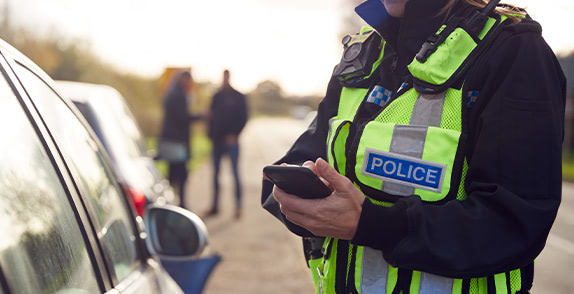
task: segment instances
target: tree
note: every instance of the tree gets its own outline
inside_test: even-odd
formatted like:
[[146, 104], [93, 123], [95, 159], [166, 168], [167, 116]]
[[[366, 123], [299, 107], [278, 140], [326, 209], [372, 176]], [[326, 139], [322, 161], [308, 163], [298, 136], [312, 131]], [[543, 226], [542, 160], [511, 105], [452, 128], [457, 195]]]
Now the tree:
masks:
[[259, 83], [254, 90], [250, 93], [249, 99], [253, 114], [254, 113], [259, 113], [275, 115], [288, 113], [287, 104], [284, 98], [283, 92], [280, 86], [276, 81], [266, 80]]
[[68, 40], [55, 34], [45, 37], [40, 37], [28, 30], [11, 25], [6, 11], [9, 7], [5, 6], [2, 21], [3, 25], [0, 29], [0, 37], [20, 51], [40, 67], [51, 77], [56, 80], [65, 80], [108, 85], [115, 88], [123, 95], [146, 136], [152, 136], [158, 133], [161, 115], [161, 94], [158, 80], [151, 78], [145, 78], [134, 74], [120, 72], [112, 65], [106, 63], [93, 54], [88, 43], [81, 40]]

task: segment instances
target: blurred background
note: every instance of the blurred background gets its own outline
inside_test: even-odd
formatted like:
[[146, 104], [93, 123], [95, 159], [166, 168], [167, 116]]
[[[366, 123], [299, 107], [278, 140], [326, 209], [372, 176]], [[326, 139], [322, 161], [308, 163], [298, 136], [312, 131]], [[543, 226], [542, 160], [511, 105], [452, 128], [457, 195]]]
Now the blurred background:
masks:
[[[290, 115], [296, 106], [316, 107], [323, 94], [333, 66], [338, 63], [342, 49], [340, 41], [345, 34], [355, 32], [363, 23], [352, 10], [361, 0], [242, 0], [195, 1], [173, 0], [158, 1], [148, 0], [102, 0], [98, 1], [76, 0], [0, 0], [0, 37], [27, 55], [54, 79], [79, 81], [109, 85], [119, 90], [127, 100], [146, 137], [154, 137], [158, 132], [165, 78], [166, 68], [177, 67], [191, 68], [196, 83], [194, 108], [200, 111], [208, 107], [208, 100], [220, 84], [221, 73], [225, 67], [231, 69], [233, 74], [233, 84], [239, 91], [248, 94], [252, 115]], [[567, 76], [574, 76], [574, 39], [569, 31], [574, 25], [574, 2], [567, 0], [516, 0], [511, 2], [528, 9], [531, 15], [543, 25], [545, 39], [559, 57]], [[565, 146], [572, 146], [571, 127]], [[569, 87], [569, 97], [574, 88]]]
[[[149, 148], [154, 148], [161, 121], [161, 105], [172, 71], [180, 68], [191, 69], [196, 85], [193, 90], [192, 112], [203, 112], [208, 109], [212, 96], [221, 85], [221, 73], [226, 67], [232, 71], [232, 86], [249, 96], [250, 122], [241, 138], [243, 147], [241, 171], [244, 176], [246, 209], [251, 211], [239, 222], [225, 217], [206, 220], [213, 246], [223, 257], [223, 262], [216, 270], [205, 292], [212, 293], [309, 293], [313, 288], [304, 261], [299, 239], [292, 235], [260, 208], [261, 167], [279, 158], [307, 126], [323, 95], [333, 68], [339, 61], [342, 51], [341, 39], [344, 35], [356, 32], [364, 24], [354, 13], [353, 9], [361, 0], [219, 0], [213, 1], [155, 0], [0, 0], [0, 37], [30, 58], [54, 79], [109, 85], [119, 91], [126, 100], [147, 140]], [[565, 182], [564, 202], [545, 251], [538, 261], [534, 293], [572, 293], [574, 286], [567, 275], [574, 265], [574, 237], [571, 229], [574, 224], [574, 206], [568, 203], [569, 195], [574, 195], [574, 185]], [[574, 3], [570, 0], [518, 0], [507, 2], [526, 8], [534, 19], [542, 24], [544, 37], [557, 56], [569, 81], [574, 81]], [[204, 124], [195, 124], [192, 143], [193, 157], [188, 201], [193, 211], [200, 211], [209, 204], [211, 172], [208, 159], [211, 151]], [[563, 171], [565, 181], [574, 181], [574, 106], [573, 102], [574, 86], [568, 83]], [[225, 205], [232, 206], [231, 187], [223, 189]], [[223, 182], [231, 183], [230, 175], [223, 175]], [[245, 265], [260, 265], [245, 271]], [[222, 174], [229, 174], [228, 169], [222, 168]]]

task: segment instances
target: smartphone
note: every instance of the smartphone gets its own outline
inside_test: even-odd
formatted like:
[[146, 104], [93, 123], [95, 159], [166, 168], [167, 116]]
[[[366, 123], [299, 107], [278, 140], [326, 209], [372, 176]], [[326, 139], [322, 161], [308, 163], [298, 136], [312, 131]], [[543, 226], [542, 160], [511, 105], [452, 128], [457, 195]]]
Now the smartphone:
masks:
[[303, 198], [313, 199], [314, 198], [323, 198], [329, 196], [332, 192], [318, 177], [318, 176], [309, 169], [301, 166], [291, 166], [269, 165], [264, 167], [263, 172], [267, 178], [268, 178], [277, 186], [286, 192]]

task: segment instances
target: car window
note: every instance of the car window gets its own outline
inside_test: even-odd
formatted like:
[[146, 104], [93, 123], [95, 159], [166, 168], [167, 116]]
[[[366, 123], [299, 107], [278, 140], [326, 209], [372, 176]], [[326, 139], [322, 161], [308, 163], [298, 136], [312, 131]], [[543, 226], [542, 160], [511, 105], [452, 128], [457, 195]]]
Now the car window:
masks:
[[101, 243], [107, 263], [111, 265], [110, 269], [120, 282], [139, 265], [134, 226], [129, 211], [127, 201], [115, 181], [104, 156], [81, 122], [55, 92], [33, 73], [23, 66], [17, 65], [16, 70], [24, 86], [42, 115], [58, 146], [64, 155], [86, 203], [88, 212], [97, 232], [97, 236]]
[[123, 117], [122, 118], [123, 128], [126, 134], [138, 148], [141, 155], [146, 157], [146, 152], [147, 150], [145, 141], [143, 136], [137, 124], [136, 120], [125, 101], [124, 102], [123, 97], [120, 96], [121, 101], [120, 102], [121, 106], [118, 107], [119, 116]]
[[[0, 143], [0, 233], [0, 264], [7, 282], [13, 293], [52, 293], [62, 291], [68, 291], [76, 293], [100, 293], [97, 278], [86, 248], [86, 244], [71, 204], [51, 161], [31, 124], [5, 79], [0, 75], [0, 132], [2, 136]], [[0, 293], [4, 293], [1, 286]]]
[[106, 139], [108, 144], [120, 154], [124, 157], [124, 154], [132, 158], [137, 157], [146, 156], [146, 149], [144, 140], [133, 116], [120, 93], [111, 89], [102, 93], [101, 99], [94, 99], [90, 102], [105, 134]]

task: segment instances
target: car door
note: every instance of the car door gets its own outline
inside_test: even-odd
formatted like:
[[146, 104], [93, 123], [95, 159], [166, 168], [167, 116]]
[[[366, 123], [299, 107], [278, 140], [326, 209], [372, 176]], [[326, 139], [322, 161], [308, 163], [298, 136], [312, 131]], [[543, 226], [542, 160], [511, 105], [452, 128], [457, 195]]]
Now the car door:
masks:
[[129, 203], [116, 181], [108, 165], [107, 160], [98, 143], [86, 128], [79, 115], [77, 115], [67, 102], [61, 99], [48, 83], [49, 79], [42, 77], [42, 73], [20, 60], [11, 60], [10, 64], [26, 92], [41, 115], [63, 158], [70, 174], [81, 197], [95, 235], [95, 244], [99, 249], [103, 263], [106, 269], [108, 282], [115, 291], [126, 293], [160, 293], [163, 287], [171, 287], [171, 291], [178, 291], [173, 280], [166, 282], [160, 266], [147, 255], [137, 230]]
[[105, 284], [97, 266], [97, 258], [90, 245], [90, 239], [81, 220], [87, 216], [77, 207], [78, 195], [69, 189], [71, 180], [65, 173], [61, 173], [63, 163], [58, 156], [54, 156], [55, 147], [49, 140], [45, 140], [46, 129], [34, 124], [37, 114], [28, 111], [24, 102], [14, 89], [12, 81], [13, 76], [0, 54], [0, 138], [0, 231], [3, 235], [0, 239], [0, 293], [99, 293], [105, 291]]

